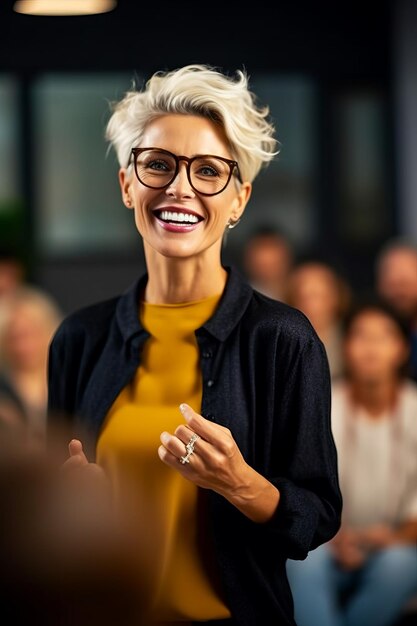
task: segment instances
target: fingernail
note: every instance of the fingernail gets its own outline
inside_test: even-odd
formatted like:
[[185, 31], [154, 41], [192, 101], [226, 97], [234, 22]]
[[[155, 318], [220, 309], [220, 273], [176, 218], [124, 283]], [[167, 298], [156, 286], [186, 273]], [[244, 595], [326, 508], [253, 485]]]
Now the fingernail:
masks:
[[170, 435], [168, 433], [164, 432], [165, 433], [162, 433], [160, 437], [161, 441], [165, 444], [168, 443], [169, 439], [170, 439]]
[[185, 416], [183, 417], [188, 417], [189, 415], [189, 410], [190, 410], [187, 404], [183, 403], [179, 406], [181, 413]]

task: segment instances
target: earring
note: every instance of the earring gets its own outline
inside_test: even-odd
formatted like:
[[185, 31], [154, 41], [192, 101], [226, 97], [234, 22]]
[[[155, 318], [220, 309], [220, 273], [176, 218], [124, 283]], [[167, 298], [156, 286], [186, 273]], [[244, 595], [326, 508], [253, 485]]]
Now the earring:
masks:
[[227, 224], [227, 227], [230, 229], [232, 229], [236, 227], [240, 221], [241, 218], [238, 218], [237, 220], [233, 222], [234, 221], [229, 220]]

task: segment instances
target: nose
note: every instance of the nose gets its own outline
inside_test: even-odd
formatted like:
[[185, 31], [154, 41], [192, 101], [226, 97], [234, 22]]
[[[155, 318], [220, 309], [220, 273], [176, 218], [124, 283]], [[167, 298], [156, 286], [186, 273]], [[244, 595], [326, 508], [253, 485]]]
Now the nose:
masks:
[[179, 167], [177, 175], [166, 189], [165, 192], [169, 196], [186, 198], [189, 197], [194, 197], [195, 195], [194, 191], [190, 184], [187, 173], [187, 164], [184, 160], [179, 163]]

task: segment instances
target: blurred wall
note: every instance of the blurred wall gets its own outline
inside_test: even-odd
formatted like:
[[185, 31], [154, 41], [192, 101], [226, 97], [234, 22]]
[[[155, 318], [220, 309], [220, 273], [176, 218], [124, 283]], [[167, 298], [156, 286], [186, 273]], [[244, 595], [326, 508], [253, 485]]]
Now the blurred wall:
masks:
[[417, 2], [413, 0], [400, 0], [396, 9], [394, 47], [394, 68], [396, 124], [397, 175], [399, 226], [400, 233], [417, 241], [417, 96]]
[[[0, 100], [15, 114], [12, 122], [0, 110], [0, 151], [2, 131], [16, 127], [3, 161], [13, 173], [3, 191], [14, 179], [15, 197], [2, 204], [2, 187], [0, 182], [0, 235], [10, 240], [17, 231], [32, 280], [52, 290], [66, 311], [121, 291], [144, 269], [141, 246], [118, 199], [117, 166], [113, 158], [104, 159], [105, 98], [118, 95], [131, 78], [142, 80], [154, 71], [193, 62], [211, 63], [229, 71], [244, 67], [264, 102], [270, 102], [282, 150], [277, 163], [257, 180], [245, 220], [230, 234], [224, 252], [225, 261], [239, 264], [245, 240], [257, 223], [270, 222], [289, 234], [299, 255], [318, 254], [335, 263], [358, 292], [372, 286], [374, 258], [386, 239], [401, 232], [414, 232], [415, 142], [413, 138], [416, 81], [410, 56], [415, 53], [415, 1], [383, 0], [377, 5], [356, 0], [347, 3], [296, 1], [257, 4], [256, 11], [245, 12], [240, 3], [228, 2], [218, 7], [204, 6], [204, 20], [196, 14], [196, 2], [160, 2], [156, 5], [119, 0], [118, 10], [108, 14], [78, 18], [38, 18], [13, 14], [11, 1], [0, 3]], [[12, 85], [13, 95], [4, 96], [1, 85]], [[15, 217], [7, 222], [1, 217], [9, 213]]]

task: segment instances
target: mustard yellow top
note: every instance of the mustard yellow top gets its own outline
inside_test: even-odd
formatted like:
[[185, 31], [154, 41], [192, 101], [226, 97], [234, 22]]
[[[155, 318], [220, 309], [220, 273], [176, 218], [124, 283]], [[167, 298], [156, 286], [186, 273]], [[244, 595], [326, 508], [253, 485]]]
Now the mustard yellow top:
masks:
[[180, 304], [152, 304], [142, 301], [140, 309], [141, 322], [151, 335], [145, 344], [140, 365], [132, 382], [122, 390], [106, 417], [98, 442], [97, 459], [107, 470], [114, 484], [116, 493], [126, 492], [126, 485], [133, 486], [128, 495], [132, 510], [137, 510], [139, 518], [145, 514], [147, 541], [151, 541], [154, 620], [161, 622], [221, 619], [231, 616], [216, 586], [217, 577], [210, 558], [212, 551], [202, 524], [205, 493], [160, 460], [157, 452], [162, 431], [174, 432], [176, 427], [185, 421], [179, 410], [179, 403], [186, 402], [201, 414], [202, 386], [198, 347], [194, 331], [213, 315], [221, 294], [198, 301]]

